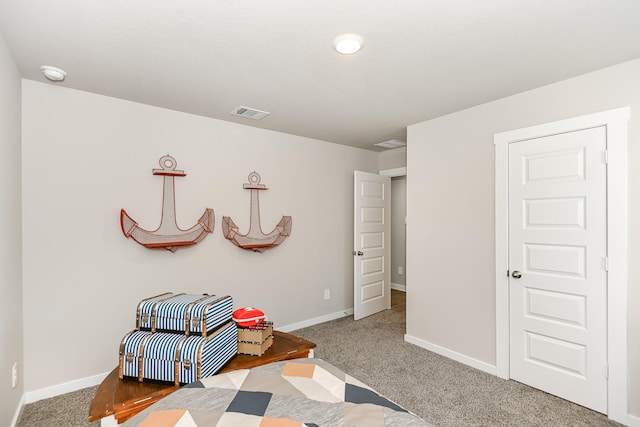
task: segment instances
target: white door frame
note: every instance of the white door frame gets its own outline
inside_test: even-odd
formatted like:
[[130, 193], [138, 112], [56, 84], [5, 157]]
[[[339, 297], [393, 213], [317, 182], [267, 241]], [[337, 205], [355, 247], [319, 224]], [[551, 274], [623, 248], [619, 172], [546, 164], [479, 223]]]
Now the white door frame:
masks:
[[390, 176], [391, 178], [405, 176], [407, 175], [407, 171], [406, 167], [400, 167], [398, 168], [397, 168], [381, 170], [378, 172], [381, 176], [382, 175]]
[[496, 244], [496, 370], [498, 377], [509, 379], [509, 281], [507, 276], [509, 247], [508, 240], [508, 144], [514, 142], [576, 130], [606, 125], [608, 158], [607, 187], [607, 250], [609, 263], [608, 276], [608, 287], [607, 324], [608, 346], [607, 353], [609, 370], [608, 387], [608, 418], [628, 425], [627, 356], [627, 290], [628, 250], [627, 225], [628, 209], [627, 182], [627, 123], [631, 110], [627, 107], [502, 133], [494, 135], [495, 153], [495, 222]]

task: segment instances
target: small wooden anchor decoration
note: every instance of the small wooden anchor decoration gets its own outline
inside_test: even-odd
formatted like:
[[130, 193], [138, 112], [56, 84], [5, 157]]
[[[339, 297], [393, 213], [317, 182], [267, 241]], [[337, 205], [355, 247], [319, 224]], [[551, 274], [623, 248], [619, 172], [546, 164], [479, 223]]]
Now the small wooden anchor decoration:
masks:
[[223, 216], [223, 220], [222, 225], [224, 237], [240, 248], [262, 253], [266, 250], [278, 246], [291, 234], [292, 220], [291, 216], [282, 216], [282, 218], [273, 231], [268, 234], [262, 232], [260, 221], [259, 202], [259, 191], [267, 190], [266, 186], [260, 183], [261, 179], [260, 175], [254, 171], [248, 175], [249, 184], [243, 184], [243, 188], [251, 190], [251, 206], [249, 231], [244, 235], [239, 233], [238, 226], [234, 223], [230, 217]]
[[159, 227], [152, 232], [139, 227], [137, 222], [127, 214], [125, 210], [121, 210], [120, 219], [122, 231], [127, 238], [131, 238], [140, 244], [151, 249], [165, 249], [174, 253], [180, 247], [192, 246], [203, 240], [207, 234], [213, 232], [215, 221], [213, 209], [206, 208], [204, 213], [195, 225], [187, 230], [179, 228], [176, 221], [175, 206], [175, 197], [174, 178], [187, 176], [184, 171], [176, 170], [177, 162], [173, 157], [167, 155], [160, 158], [159, 162], [161, 169], [152, 169], [153, 175], [163, 176], [163, 200], [161, 222]]

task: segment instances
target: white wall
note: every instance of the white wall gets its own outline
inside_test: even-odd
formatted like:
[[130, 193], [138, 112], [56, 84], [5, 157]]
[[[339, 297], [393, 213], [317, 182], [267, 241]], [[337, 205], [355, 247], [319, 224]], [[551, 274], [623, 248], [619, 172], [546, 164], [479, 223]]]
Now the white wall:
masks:
[[489, 365], [495, 365], [495, 310], [494, 159], [493, 134], [505, 131], [625, 106], [631, 106], [629, 129], [629, 282], [628, 308], [629, 412], [636, 417], [640, 416], [640, 297], [640, 203], [640, 168], [633, 167], [640, 159], [640, 59], [411, 126], [408, 130], [408, 235], [407, 250], [408, 290], [412, 297], [407, 300], [407, 334], [425, 342]]
[[379, 170], [395, 169], [397, 168], [406, 167], [407, 147], [397, 147], [399, 148], [390, 149], [382, 151], [379, 154], [378, 166]]
[[[12, 422], [24, 390], [22, 381], [23, 341], [22, 283], [21, 200], [21, 151], [20, 147], [21, 129], [21, 77], [1, 35], [0, 38], [0, 182], [2, 186], [0, 193], [0, 273], [0, 394], [0, 425], [7, 426]], [[19, 372], [19, 382], [15, 389], [11, 388], [11, 370], [14, 362], [18, 362]]]
[[[135, 308], [139, 299], [167, 291], [226, 294], [234, 297], [236, 307], [250, 305], [262, 308], [277, 327], [341, 312], [353, 306], [352, 273], [353, 169], [377, 172], [377, 153], [148, 106], [32, 81], [23, 81], [23, 168], [25, 389], [31, 391], [112, 370], [117, 364], [120, 338], [135, 326]], [[194, 247], [171, 252], [149, 250], [122, 236], [118, 216], [122, 207], [144, 228], [155, 229], [160, 221], [162, 178], [152, 175], [151, 169], [158, 167], [158, 158], [169, 153], [188, 176], [176, 179], [177, 219], [182, 228], [193, 226], [206, 207], [215, 209], [216, 223], [214, 233]], [[263, 231], [270, 232], [283, 214], [292, 216], [292, 235], [276, 248], [261, 254], [243, 250], [224, 239], [221, 230], [221, 216], [231, 216], [242, 232], [248, 231], [250, 193], [242, 187], [251, 171], [257, 171], [269, 189], [259, 196]], [[323, 300], [323, 289], [331, 289], [331, 300]]]

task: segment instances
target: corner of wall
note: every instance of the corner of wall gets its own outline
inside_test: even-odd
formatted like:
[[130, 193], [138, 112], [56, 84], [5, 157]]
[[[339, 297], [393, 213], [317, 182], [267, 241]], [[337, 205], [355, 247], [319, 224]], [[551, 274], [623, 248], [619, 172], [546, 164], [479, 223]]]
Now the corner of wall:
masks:
[[[0, 181], [11, 184], [4, 186], [0, 196], [0, 233], [3, 237], [0, 248], [0, 331], [0, 393], [3, 397], [0, 401], [0, 424], [8, 425], [17, 421], [23, 402], [23, 368], [24, 363], [23, 340], [23, 308], [22, 237], [21, 176], [21, 142], [22, 138], [21, 117], [22, 94], [21, 75], [1, 35], [0, 37], [0, 109], [0, 117], [3, 123], [0, 129]], [[17, 363], [18, 373], [18, 383], [12, 386], [12, 367]], [[10, 416], [15, 412], [13, 422]]]

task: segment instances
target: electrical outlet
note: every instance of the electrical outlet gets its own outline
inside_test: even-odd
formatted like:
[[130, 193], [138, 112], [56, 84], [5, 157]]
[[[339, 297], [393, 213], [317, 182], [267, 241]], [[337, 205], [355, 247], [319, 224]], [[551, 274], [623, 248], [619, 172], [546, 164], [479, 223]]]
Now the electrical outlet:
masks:
[[12, 367], [12, 388], [16, 388], [18, 381], [18, 369], [17, 362], [15, 362]]
[[398, 266], [398, 275], [403, 275], [403, 268], [402, 266]]
[[325, 300], [329, 300], [331, 296], [330, 295], [330, 289], [325, 289], [324, 292], [324, 298]]

